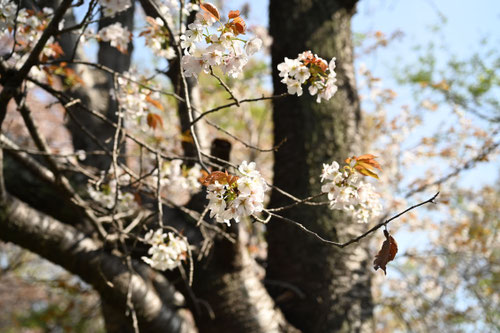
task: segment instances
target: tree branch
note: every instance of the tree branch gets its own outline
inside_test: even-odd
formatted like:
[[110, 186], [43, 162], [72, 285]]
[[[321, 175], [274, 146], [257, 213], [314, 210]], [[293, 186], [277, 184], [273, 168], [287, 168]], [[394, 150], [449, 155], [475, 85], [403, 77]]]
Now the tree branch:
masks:
[[[173, 309], [163, 303], [153, 287], [138, 273], [131, 273], [121, 258], [103, 251], [94, 241], [75, 229], [35, 210], [21, 201], [8, 195], [0, 206], [0, 238], [5, 241], [9, 241], [30, 250], [63, 267], [72, 273], [77, 275], [90, 284], [100, 293], [103, 298], [116, 304], [125, 309], [129, 280], [132, 294], [131, 298], [137, 313], [140, 328], [144, 331], [193, 332], [194, 328], [189, 326]], [[135, 266], [144, 266], [136, 261]]]
[[293, 220], [274, 213], [269, 210], [263, 210], [270, 215], [281, 220], [295, 225], [307, 233], [312, 235], [319, 240], [324, 243], [329, 244], [341, 248], [343, 248], [351, 244], [358, 242], [370, 234], [394, 220], [398, 218], [408, 212], [414, 209], [429, 203], [435, 203], [435, 200], [439, 193], [438, 191], [433, 197], [427, 200], [420, 203], [414, 205], [401, 212], [386, 220], [374, 226], [364, 233], [343, 243], [331, 241], [323, 238], [317, 233], [308, 229], [302, 224], [298, 222]]

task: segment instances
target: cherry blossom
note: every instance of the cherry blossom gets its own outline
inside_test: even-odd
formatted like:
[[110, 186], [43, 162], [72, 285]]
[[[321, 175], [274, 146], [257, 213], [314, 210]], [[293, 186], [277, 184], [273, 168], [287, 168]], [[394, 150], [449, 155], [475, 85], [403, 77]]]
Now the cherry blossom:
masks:
[[[162, 166], [160, 183], [163, 191], [165, 191], [168, 197], [178, 196], [182, 193], [193, 194], [199, 192], [201, 189], [201, 185], [198, 179], [202, 178], [201, 167], [198, 163], [189, 168], [183, 164], [182, 160], [172, 160], [174, 161], [164, 162]], [[157, 176], [152, 176], [152, 182], [156, 187], [157, 180]]]
[[[184, 34], [180, 36], [180, 44], [184, 52], [182, 60], [183, 70], [186, 77], [197, 77], [201, 71], [208, 73], [211, 67], [220, 67], [225, 74], [236, 78], [242, 73], [243, 67], [248, 63], [248, 57], [259, 51], [262, 46], [262, 40], [255, 37], [246, 42], [238, 36], [245, 33], [245, 24], [238, 11], [230, 13], [228, 22], [224, 24], [213, 15], [204, 10], [200, 10], [197, 14], [194, 22], [188, 25], [188, 29]], [[217, 21], [220, 25], [216, 29], [216, 34], [209, 31], [215, 29], [213, 26]], [[216, 7], [210, 3], [210, 7], [217, 11]]]
[[132, 36], [130, 32], [129, 32], [127, 28], [122, 26], [121, 23], [114, 23], [104, 28], [99, 31], [98, 36], [102, 41], [109, 42], [111, 46], [117, 48], [120, 52], [125, 53], [127, 52], [127, 48]]
[[335, 57], [328, 63], [323, 59], [314, 54], [309, 50], [299, 54], [296, 59], [285, 58], [283, 63], [278, 64], [277, 69], [280, 71], [279, 76], [283, 78], [281, 82], [287, 85], [288, 94], [297, 94], [297, 96], [301, 96], [303, 92], [302, 85], [309, 83], [308, 90], [311, 96], [317, 95], [316, 101], [320, 103], [322, 99], [328, 100], [333, 97], [337, 90], [336, 82], [335, 63]]
[[113, 17], [118, 13], [122, 11], [127, 10], [130, 6], [131, 8], [131, 1], [129, 0], [99, 0], [99, 2], [103, 8], [103, 12], [105, 16]]
[[[2, 10], [0, 14], [0, 55], [10, 55], [4, 65], [17, 69], [19, 69], [28, 57], [32, 49], [40, 38], [44, 30], [47, 26], [53, 15], [53, 11], [50, 7], [34, 12], [25, 8], [17, 8], [15, 2], [3, 0], [0, 3]], [[50, 37], [44, 46], [41, 55], [42, 60], [46, 60], [49, 58], [56, 58], [62, 54], [62, 50], [53, 37]], [[29, 74], [41, 81], [45, 79], [45, 73], [39, 68], [34, 67]], [[58, 29], [63, 29], [64, 22], [60, 21]], [[14, 28], [16, 29], [15, 34], [16, 42], [14, 46]]]
[[256, 166], [255, 162], [251, 162], [243, 161], [238, 169], [242, 177], [220, 177], [209, 184], [207, 188], [208, 209], [210, 210], [210, 217], [214, 218], [218, 222], [225, 223], [229, 225], [231, 220], [239, 222], [241, 218], [246, 217], [263, 210], [263, 202], [265, 197], [265, 193], [268, 187], [260, 172], [256, 170]]
[[382, 212], [382, 206], [380, 202], [380, 196], [374, 191], [374, 187], [369, 183], [361, 181], [360, 175], [356, 173], [353, 166], [347, 165], [341, 169], [338, 163], [334, 161], [330, 164], [323, 164], [323, 171], [321, 175], [321, 182], [325, 182], [321, 189], [323, 193], [327, 193], [328, 200], [330, 201], [330, 208], [344, 211], [353, 216], [356, 221], [366, 223], [374, 217], [379, 216]]
[[162, 228], [155, 231], [151, 230], [144, 236], [144, 241], [152, 246], [148, 250], [149, 257], [143, 256], [142, 260], [155, 269], [163, 271], [168, 270], [172, 270], [178, 267], [181, 263], [181, 261], [186, 259], [186, 253], [188, 249], [188, 245], [185, 240], [182, 239], [171, 232], [164, 234]]
[[145, 45], [150, 48], [151, 48], [155, 55], [168, 59], [172, 59], [176, 56], [175, 51], [170, 44], [170, 35], [167, 28], [164, 26], [164, 22], [159, 18], [146, 17], [146, 21], [148, 25], [146, 29], [139, 34], [139, 36], [143, 36], [145, 39]]
[[[120, 188], [116, 196], [117, 184], [116, 179], [111, 179], [109, 182], [94, 186], [95, 185], [88, 184], [87, 191], [91, 199], [106, 209], [111, 209], [115, 208], [117, 212], [126, 215], [132, 215], [139, 207], [133, 195], [128, 192], [123, 192]], [[119, 176], [118, 185], [123, 186], [127, 186], [130, 182], [130, 176], [123, 174]], [[111, 170], [109, 174], [115, 174]], [[116, 201], [116, 208], [115, 205], [115, 199]]]

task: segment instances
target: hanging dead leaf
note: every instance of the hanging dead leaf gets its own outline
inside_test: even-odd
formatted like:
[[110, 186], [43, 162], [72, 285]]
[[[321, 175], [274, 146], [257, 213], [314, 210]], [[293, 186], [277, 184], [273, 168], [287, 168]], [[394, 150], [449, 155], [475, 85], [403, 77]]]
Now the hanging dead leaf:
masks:
[[384, 229], [384, 234], [386, 239], [383, 243], [382, 247], [376, 256], [373, 263], [375, 271], [380, 267], [384, 272], [386, 275], [386, 266], [388, 262], [393, 260], [398, 250], [397, 244], [393, 237]]

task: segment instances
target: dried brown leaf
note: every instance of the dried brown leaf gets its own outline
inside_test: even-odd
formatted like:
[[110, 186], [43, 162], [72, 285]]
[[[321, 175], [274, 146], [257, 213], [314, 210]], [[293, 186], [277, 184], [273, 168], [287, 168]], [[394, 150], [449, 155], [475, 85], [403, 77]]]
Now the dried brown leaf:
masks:
[[386, 239], [383, 243], [382, 247], [376, 256], [373, 263], [375, 271], [380, 267], [384, 272], [386, 275], [386, 266], [388, 262], [393, 260], [398, 250], [397, 244], [393, 237], [384, 229], [384, 234]]

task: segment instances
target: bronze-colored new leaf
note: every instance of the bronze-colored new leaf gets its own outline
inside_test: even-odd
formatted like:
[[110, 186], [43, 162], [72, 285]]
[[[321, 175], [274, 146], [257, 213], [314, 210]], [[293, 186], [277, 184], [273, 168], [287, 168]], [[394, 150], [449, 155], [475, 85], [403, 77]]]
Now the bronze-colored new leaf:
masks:
[[158, 109], [162, 111], [164, 111], [164, 109], [162, 105], [159, 101], [154, 99], [149, 96], [151, 95], [146, 95], [146, 101], [153, 105]]
[[382, 247], [376, 256], [373, 263], [375, 271], [380, 267], [384, 272], [386, 275], [386, 266], [388, 262], [393, 260], [398, 250], [397, 244], [393, 237], [384, 229], [384, 234], [386, 239], [383, 243]]
[[213, 184], [217, 181], [220, 184], [227, 184], [232, 185], [237, 181], [239, 177], [231, 175], [226, 171], [225, 172], [219, 171], [214, 171], [209, 174], [204, 175], [200, 181], [203, 185], [207, 186], [211, 184]]
[[374, 178], [379, 179], [378, 175], [374, 171], [375, 168], [381, 170], [382, 169], [379, 163], [375, 160], [376, 156], [369, 154], [365, 154], [360, 156], [354, 156], [345, 160], [346, 164], [351, 164], [352, 161], [355, 161], [354, 169], [359, 173], [365, 176], [369, 176]]
[[240, 16], [240, 11], [238, 10], [231, 10], [228, 15], [229, 20], [230, 19], [233, 19]]
[[147, 118], [147, 123], [149, 127], [155, 129], [159, 127], [159, 128], [163, 129], [163, 121], [161, 117], [161, 116], [158, 115], [153, 113], [148, 113]]
[[201, 10], [202, 9], [211, 16], [215, 18], [218, 22], [220, 19], [220, 15], [218, 10], [213, 4], [206, 2], [202, 3], [200, 6]]
[[246, 28], [246, 24], [244, 20], [239, 16], [237, 17], [235, 17], [229, 24], [229, 25], [232, 29], [234, 34], [236, 35], [241, 34], [245, 34]]

